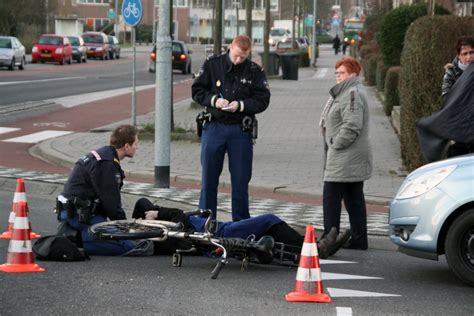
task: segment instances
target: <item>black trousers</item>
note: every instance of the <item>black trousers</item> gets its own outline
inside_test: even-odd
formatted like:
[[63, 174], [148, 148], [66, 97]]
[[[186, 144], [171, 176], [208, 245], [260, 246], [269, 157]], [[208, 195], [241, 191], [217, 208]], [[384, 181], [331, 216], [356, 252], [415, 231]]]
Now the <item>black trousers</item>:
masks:
[[352, 238], [350, 247], [353, 248], [367, 249], [368, 245], [367, 232], [367, 213], [364, 194], [363, 191], [363, 182], [324, 182], [323, 193], [324, 234], [324, 236], [328, 233], [332, 227], [336, 227], [339, 234], [342, 199], [344, 203], [349, 216]]

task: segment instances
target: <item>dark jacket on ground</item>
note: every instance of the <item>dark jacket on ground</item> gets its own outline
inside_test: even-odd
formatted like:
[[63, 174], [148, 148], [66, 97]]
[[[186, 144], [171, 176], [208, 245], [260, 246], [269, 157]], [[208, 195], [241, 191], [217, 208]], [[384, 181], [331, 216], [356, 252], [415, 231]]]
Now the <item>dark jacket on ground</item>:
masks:
[[76, 197], [86, 200], [100, 199], [100, 204], [95, 212], [112, 220], [126, 219], [125, 211], [122, 209], [120, 192], [125, 176], [121, 168], [116, 149], [110, 146], [104, 146], [81, 157], [76, 163], [65, 185], [63, 195], [69, 199]]

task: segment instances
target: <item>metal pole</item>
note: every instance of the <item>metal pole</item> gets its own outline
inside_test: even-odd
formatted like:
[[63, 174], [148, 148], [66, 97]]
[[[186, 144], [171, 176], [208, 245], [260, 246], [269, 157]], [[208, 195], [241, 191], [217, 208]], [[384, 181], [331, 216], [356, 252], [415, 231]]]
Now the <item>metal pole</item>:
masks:
[[156, 42], [156, 78], [155, 101], [155, 164], [154, 169], [155, 183], [155, 187], [160, 188], [169, 188], [170, 182], [170, 139], [171, 95], [172, 75], [171, 58], [172, 54], [170, 32], [170, 0], [160, 0], [160, 16]]
[[131, 103], [132, 125], [136, 127], [136, 42], [135, 35], [136, 35], [135, 31], [136, 27], [132, 27], [132, 35], [133, 56], [132, 77], [132, 98]]
[[313, 40], [312, 45], [312, 50], [311, 63], [313, 67], [316, 67], [316, 60], [317, 40], [317, 19], [316, 15], [317, 9], [316, 11], [317, 5], [317, 0], [314, 0], [313, 3], [313, 27], [312, 31], [313, 35], [312, 36]]
[[156, 41], [156, 0], [153, 0], [153, 21], [152, 38], [152, 42], [153, 46], [155, 45]]
[[119, 22], [118, 5], [118, 0], [115, 0], [115, 31], [114, 33], [118, 40], [119, 38]]
[[268, 43], [270, 28], [270, 0], [265, 0], [265, 21], [264, 36], [263, 41], [264, 39], [264, 43], [263, 62], [262, 60], [264, 70], [267, 72], [269, 71], [269, 43]]

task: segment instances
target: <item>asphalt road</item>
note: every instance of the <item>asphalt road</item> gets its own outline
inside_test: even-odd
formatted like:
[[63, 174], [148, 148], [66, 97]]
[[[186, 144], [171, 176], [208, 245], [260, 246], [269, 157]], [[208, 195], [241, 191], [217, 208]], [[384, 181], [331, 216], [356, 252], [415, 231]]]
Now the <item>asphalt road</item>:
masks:
[[[333, 258], [333, 262], [321, 261], [325, 291], [332, 295], [332, 304], [289, 303], [284, 300], [284, 295], [293, 290], [296, 273], [296, 268], [260, 265], [251, 265], [243, 272], [238, 261], [231, 261], [222, 271], [217, 281], [209, 277], [216, 260], [202, 257], [185, 257], [181, 268], [172, 267], [171, 256], [159, 256], [143, 258], [93, 257], [90, 261], [69, 263], [36, 261], [46, 271], [41, 273], [0, 273], [0, 303], [2, 315], [51, 314], [71, 315], [100, 314], [161, 314], [184, 315], [188, 314], [225, 315], [229, 314], [280, 315], [341, 315], [348, 312], [359, 315], [473, 315], [474, 291], [457, 280], [449, 270], [444, 260], [437, 262], [413, 258], [393, 251], [369, 249], [369, 251], [340, 250]], [[56, 225], [52, 208], [54, 198], [62, 188], [57, 185], [38, 182], [26, 181], [26, 192], [33, 231], [44, 235], [54, 232]], [[15, 179], [0, 178], [0, 228], [5, 231], [15, 188]], [[6, 262], [9, 240], [0, 240], [0, 264]], [[130, 210], [137, 196], [124, 196], [125, 209]], [[187, 205], [175, 205], [189, 210]]]
[[[70, 65], [60, 65], [49, 63], [27, 64], [25, 71], [10, 71], [5, 68], [0, 69], [0, 107], [18, 103], [53, 99], [61, 97], [128, 87], [132, 86], [132, 75], [133, 55], [130, 48], [122, 52], [120, 59], [110, 60], [105, 61], [92, 59], [86, 63], [78, 64], [74, 62]], [[137, 52], [136, 67], [136, 87], [154, 84], [156, 75], [148, 71], [149, 55], [150, 47], [140, 47]], [[197, 49], [192, 53], [192, 71], [196, 73], [205, 58], [203, 50]], [[191, 78], [191, 74], [183, 75], [179, 70], [173, 70], [173, 81], [180, 81]]]

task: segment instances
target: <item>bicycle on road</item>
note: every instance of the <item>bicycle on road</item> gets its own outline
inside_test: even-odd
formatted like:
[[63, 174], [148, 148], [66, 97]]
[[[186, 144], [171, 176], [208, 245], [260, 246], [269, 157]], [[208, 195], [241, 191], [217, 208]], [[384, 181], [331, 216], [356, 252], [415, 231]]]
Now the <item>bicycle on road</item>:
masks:
[[175, 239], [189, 242], [191, 246], [187, 249], [176, 249], [171, 260], [174, 267], [181, 267], [184, 254], [206, 254], [218, 259], [217, 263], [211, 274], [211, 279], [216, 279], [222, 269], [228, 262], [228, 258], [233, 258], [242, 261], [243, 266], [253, 263], [293, 266], [297, 265], [301, 248], [274, 241], [271, 236], [264, 236], [258, 240], [253, 235], [246, 239], [227, 237], [215, 237], [214, 234], [217, 230], [217, 221], [213, 219], [211, 210], [199, 210], [186, 213], [187, 217], [198, 215], [206, 217], [204, 232], [199, 232], [184, 230], [183, 224], [168, 221], [135, 219], [127, 220], [108, 221], [92, 225], [90, 231], [93, 237], [100, 240], [120, 240], [147, 239], [159, 242], [169, 239]]

